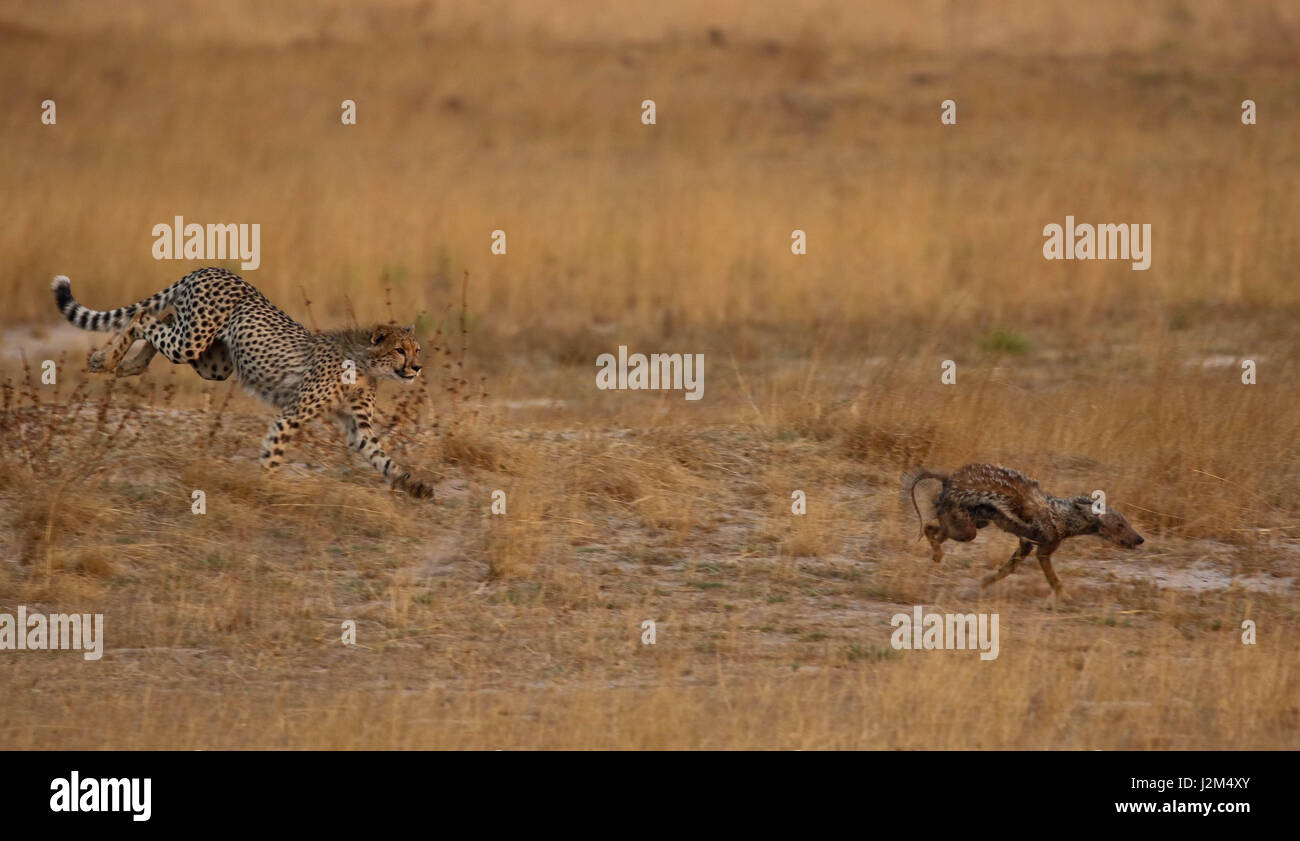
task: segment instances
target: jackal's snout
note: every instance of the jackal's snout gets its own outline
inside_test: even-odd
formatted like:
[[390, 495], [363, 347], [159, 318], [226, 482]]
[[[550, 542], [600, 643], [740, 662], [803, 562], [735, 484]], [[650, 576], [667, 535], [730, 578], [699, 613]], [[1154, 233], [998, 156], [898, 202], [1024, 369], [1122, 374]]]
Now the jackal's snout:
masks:
[[1124, 548], [1132, 549], [1144, 543], [1144, 538], [1133, 529], [1124, 516], [1117, 511], [1109, 510], [1098, 519], [1099, 535], [1109, 542]]

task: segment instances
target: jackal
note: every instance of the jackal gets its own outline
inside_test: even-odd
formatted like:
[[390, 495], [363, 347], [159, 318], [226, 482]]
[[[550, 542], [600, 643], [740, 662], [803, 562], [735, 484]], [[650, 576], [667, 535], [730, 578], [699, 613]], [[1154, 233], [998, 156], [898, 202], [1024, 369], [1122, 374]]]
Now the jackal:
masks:
[[[1019, 546], [1008, 561], [981, 581], [982, 586], [987, 586], [1009, 574], [1036, 547], [1040, 566], [1057, 597], [1063, 596], [1061, 584], [1053, 569], [1050, 557], [1064, 539], [1080, 535], [1094, 534], [1111, 543], [1126, 548], [1135, 548], [1145, 541], [1118, 511], [1108, 508], [1101, 514], [1095, 513], [1092, 497], [1059, 498], [1042, 492], [1037, 481], [1015, 470], [989, 464], [967, 464], [951, 474], [921, 469], [904, 474], [903, 483], [921, 522], [922, 533], [932, 545], [934, 562], [943, 558], [942, 542], [949, 539], [964, 542], [974, 540], [979, 529], [993, 525], [1020, 538]], [[937, 480], [943, 484], [934, 502], [934, 516], [928, 520], [922, 516], [915, 495], [916, 484], [926, 480]]]

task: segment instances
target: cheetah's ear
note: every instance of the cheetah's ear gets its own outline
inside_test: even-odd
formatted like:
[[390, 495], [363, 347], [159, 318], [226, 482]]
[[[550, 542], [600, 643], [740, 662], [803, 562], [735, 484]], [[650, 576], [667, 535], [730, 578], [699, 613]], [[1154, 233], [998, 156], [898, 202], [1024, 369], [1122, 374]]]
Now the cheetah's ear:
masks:
[[378, 345], [383, 341], [384, 337], [383, 331], [380, 327], [376, 327], [372, 332], [371, 339], [372, 344]]

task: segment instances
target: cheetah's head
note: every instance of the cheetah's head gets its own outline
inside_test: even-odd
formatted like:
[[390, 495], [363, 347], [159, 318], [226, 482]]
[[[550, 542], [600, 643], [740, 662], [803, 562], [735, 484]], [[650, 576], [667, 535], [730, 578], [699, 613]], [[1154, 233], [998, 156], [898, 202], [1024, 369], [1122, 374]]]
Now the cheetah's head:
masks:
[[393, 325], [378, 325], [371, 333], [371, 370], [378, 376], [385, 376], [403, 382], [412, 382], [422, 368], [418, 361], [420, 346], [415, 337], [414, 326], [404, 327]]

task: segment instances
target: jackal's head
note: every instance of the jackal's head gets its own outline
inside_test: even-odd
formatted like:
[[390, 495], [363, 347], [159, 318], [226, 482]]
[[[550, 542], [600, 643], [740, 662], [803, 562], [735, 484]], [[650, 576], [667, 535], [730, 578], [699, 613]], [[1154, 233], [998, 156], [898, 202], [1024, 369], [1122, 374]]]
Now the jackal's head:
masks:
[[412, 382], [422, 368], [418, 361], [420, 346], [415, 337], [414, 326], [404, 327], [393, 325], [378, 325], [371, 333], [370, 346], [371, 369], [377, 376], [384, 376], [403, 382]]
[[1075, 505], [1096, 527], [1096, 534], [1104, 540], [1120, 547], [1130, 549], [1135, 548], [1144, 542], [1144, 538], [1135, 531], [1124, 516], [1113, 508], [1107, 507], [1104, 513], [1098, 515], [1093, 509], [1093, 500], [1085, 495], [1074, 500]]

